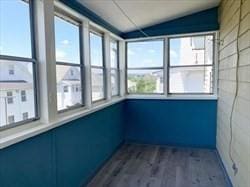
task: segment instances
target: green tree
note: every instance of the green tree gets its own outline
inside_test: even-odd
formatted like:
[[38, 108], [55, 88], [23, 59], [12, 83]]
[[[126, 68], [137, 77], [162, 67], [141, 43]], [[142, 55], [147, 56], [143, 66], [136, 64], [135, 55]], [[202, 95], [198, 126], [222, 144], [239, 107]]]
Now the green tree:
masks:
[[[133, 76], [129, 77], [129, 79], [131, 82], [135, 82], [136, 84], [136, 92], [139, 93], [150, 93], [154, 92], [154, 91], [156, 88], [156, 77], [155, 77], [151, 75], [145, 75], [141, 76]], [[130, 90], [128, 91], [132, 92], [135, 90]]]

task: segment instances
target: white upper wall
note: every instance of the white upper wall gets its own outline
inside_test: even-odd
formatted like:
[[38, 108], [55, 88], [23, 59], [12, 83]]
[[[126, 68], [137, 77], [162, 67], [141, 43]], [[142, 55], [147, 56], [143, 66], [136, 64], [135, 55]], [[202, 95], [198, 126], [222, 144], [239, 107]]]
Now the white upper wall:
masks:
[[[181, 17], [207, 9], [218, 6], [220, 1], [220, 0], [166, 0], [137, 0], [133, 1], [129, 0], [114, 0], [132, 20], [141, 28], [159, 23]], [[129, 31], [136, 30], [135, 26], [126, 18], [112, 0], [76, 0], [89, 9], [118, 29], [123, 32], [127, 32]]]

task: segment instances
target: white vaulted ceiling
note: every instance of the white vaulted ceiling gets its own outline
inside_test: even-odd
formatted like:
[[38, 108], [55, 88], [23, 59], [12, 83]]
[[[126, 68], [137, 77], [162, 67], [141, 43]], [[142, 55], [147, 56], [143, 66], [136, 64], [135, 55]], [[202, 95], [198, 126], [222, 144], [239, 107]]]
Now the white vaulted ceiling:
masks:
[[220, 0], [76, 0], [84, 6], [92, 11], [100, 17], [121, 31], [126, 32], [136, 30], [136, 28], [121, 11], [115, 4], [113, 1], [115, 1], [132, 20], [134, 22], [141, 28], [149, 26], [166, 21], [167, 21], [187, 15], [201, 11], [207, 9], [218, 6]]

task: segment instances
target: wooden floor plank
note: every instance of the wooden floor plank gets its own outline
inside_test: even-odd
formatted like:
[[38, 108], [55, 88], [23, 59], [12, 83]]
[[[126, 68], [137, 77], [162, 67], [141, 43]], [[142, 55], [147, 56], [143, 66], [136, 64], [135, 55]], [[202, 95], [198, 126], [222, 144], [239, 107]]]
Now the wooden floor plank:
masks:
[[227, 185], [224, 173], [220, 166], [214, 151], [213, 150], [199, 149], [179, 148], [163, 146], [144, 145], [125, 144], [117, 152], [104, 166], [90, 182], [87, 186], [92, 187], [169, 187], [226, 187]]

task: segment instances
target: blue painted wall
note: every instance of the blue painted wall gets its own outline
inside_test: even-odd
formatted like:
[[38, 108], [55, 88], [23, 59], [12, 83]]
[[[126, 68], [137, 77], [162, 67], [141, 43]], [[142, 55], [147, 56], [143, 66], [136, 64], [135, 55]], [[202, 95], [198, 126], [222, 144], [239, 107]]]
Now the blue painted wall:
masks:
[[198, 147], [215, 148], [216, 122], [216, 101], [210, 100], [126, 100], [71, 122], [55, 129], [0, 150], [0, 187], [26, 187], [30, 186], [41, 187], [76, 187], [86, 183], [114, 152], [124, 140], [138, 143], [159, 144], [176, 145]]
[[167, 145], [210, 148], [215, 148], [216, 140], [216, 118], [217, 102], [214, 100], [127, 100], [125, 104], [125, 113], [126, 117], [125, 125], [126, 129], [125, 136], [126, 141], [131, 142], [151, 144], [163, 144]]
[[[194, 32], [204, 32], [217, 30], [219, 29], [218, 16], [218, 8], [216, 7], [217, 8], [213, 8], [196, 13], [189, 15], [176, 19], [158, 24], [148, 27], [142, 29], [147, 35], [152, 36], [168, 35], [173, 34], [193, 33]], [[132, 31], [122, 34], [121, 36], [126, 39], [133, 38], [145, 37], [141, 32], [137, 31]]]
[[123, 121], [123, 102], [119, 103], [79, 119], [47, 132], [1, 150], [0, 151], [0, 187], [40, 187], [52, 187], [56, 186], [61, 187], [78, 187], [86, 182], [115, 150], [123, 141], [124, 136]]

